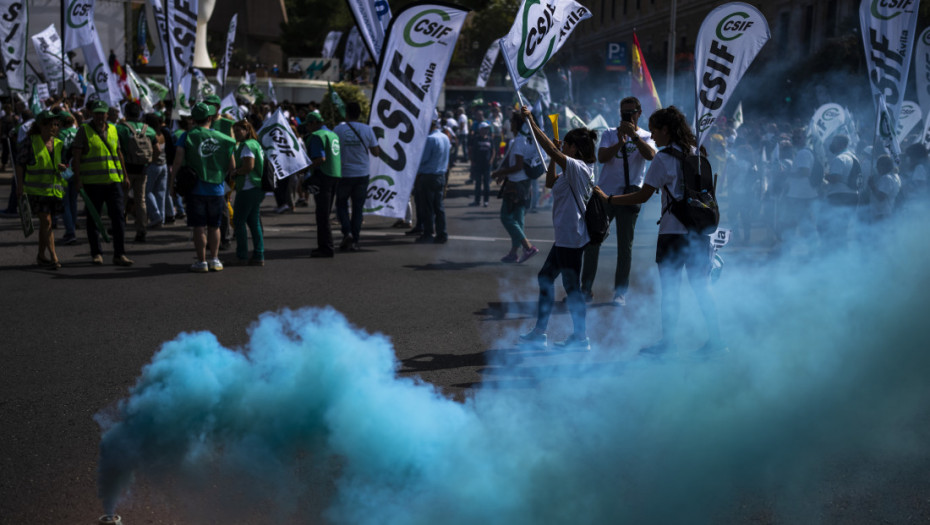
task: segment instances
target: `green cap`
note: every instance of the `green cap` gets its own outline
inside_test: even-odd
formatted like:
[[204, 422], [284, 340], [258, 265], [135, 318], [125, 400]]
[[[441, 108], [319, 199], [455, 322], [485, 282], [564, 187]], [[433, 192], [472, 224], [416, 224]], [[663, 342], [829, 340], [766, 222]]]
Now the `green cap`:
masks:
[[202, 103], [198, 103], [192, 108], [191, 113], [192, 118], [196, 121], [202, 121], [206, 120], [210, 116], [216, 115], [216, 107], [200, 102]]
[[68, 118], [72, 118], [73, 116], [72, 114], [67, 111], [64, 110], [60, 110], [56, 115], [58, 119], [64, 120]]
[[320, 123], [324, 122], [322, 117], [319, 113], [315, 112], [311, 112], [306, 115], [305, 121], [310, 122], [316, 122]]
[[207, 104], [212, 105], [220, 106], [222, 103], [220, 97], [214, 94], [215, 95], [209, 95], [204, 98], [203, 102]]
[[42, 111], [37, 115], [35, 117], [36, 121], [39, 122], [49, 120], [55, 120], [58, 116], [47, 109]]
[[88, 107], [92, 113], [106, 113], [109, 111], [109, 107], [107, 103], [102, 100], [97, 99], [91, 102]]

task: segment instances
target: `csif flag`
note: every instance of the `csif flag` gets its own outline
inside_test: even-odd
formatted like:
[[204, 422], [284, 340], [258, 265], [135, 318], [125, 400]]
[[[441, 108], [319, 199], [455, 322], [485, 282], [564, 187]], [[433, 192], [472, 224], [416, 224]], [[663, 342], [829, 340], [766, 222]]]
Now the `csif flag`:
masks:
[[65, 19], [63, 31], [64, 35], [64, 48], [65, 52], [89, 45], [93, 45], [96, 32], [94, 21], [95, 0], [61, 0], [65, 5]]
[[150, 113], [155, 111], [154, 107], [158, 100], [152, 91], [151, 87], [137, 75], [130, 65], [126, 65], [126, 73], [129, 78], [131, 86], [145, 113]]
[[198, 15], [198, 2], [181, 2], [174, 0], [167, 3], [166, 20], [169, 53], [171, 64], [172, 86], [176, 92], [183, 90], [187, 97], [191, 96], [189, 89], [182, 86], [182, 79], [187, 75], [191, 74], [196, 36], [196, 27]]
[[702, 23], [695, 46], [696, 96], [695, 135], [699, 147], [749, 66], [771, 36], [766, 19], [758, 9], [746, 3], [732, 2], [716, 8], [709, 13]]
[[117, 107], [122, 98], [115, 76], [111, 72], [98, 37], [95, 32], [93, 42], [82, 47], [82, 51], [85, 58], [85, 65], [87, 69], [87, 78], [89, 86], [93, 88], [96, 98], [105, 101], [111, 106]]
[[[70, 67], [70, 60], [62, 58], [62, 42], [53, 23], [43, 31], [32, 35], [31, 39], [36, 53], [40, 56], [45, 78], [51, 83], [64, 85], [63, 80], [70, 80], [76, 85], [80, 85], [78, 74]], [[65, 79], [61, 77], [64, 69]]]
[[633, 36], [632, 63], [631, 72], [632, 76], [631, 89], [631, 94], [639, 100], [642, 110], [642, 114], [648, 118], [656, 110], [662, 107], [658, 94], [644, 58], [636, 33], [634, 31]]
[[[348, 4], [356, 22], [355, 30], [358, 34], [361, 41], [367, 49], [370, 56], [378, 60], [380, 56], [385, 34], [391, 18], [391, 11], [387, 0], [347, 0]], [[360, 53], [363, 58], [364, 53]]]
[[154, 17], [158, 31], [158, 38], [163, 58], [165, 70], [165, 81], [168, 93], [174, 92], [171, 88], [173, 85], [171, 64], [167, 32], [167, 24], [165, 8], [164, 9], [163, 0], [150, 0], [150, 4], [154, 13]]
[[[901, 148], [895, 132], [896, 121], [892, 113], [892, 107], [886, 103], [885, 95], [880, 93], [877, 97], [877, 115], [875, 131], [875, 141], [885, 152], [891, 156], [896, 166], [900, 164]], [[875, 153], [872, 155], [877, 159], [879, 155]]]
[[916, 126], [921, 120], [923, 116], [921, 109], [918, 104], [912, 101], [903, 101], [900, 112], [898, 116], [897, 125], [895, 132], [896, 136], [903, 140]]
[[217, 71], [217, 80], [221, 88], [225, 88], [226, 79], [228, 74], [229, 66], [231, 59], [237, 26], [237, 20], [238, 14], [234, 14], [231, 19], [229, 28], [227, 34], [226, 45], [221, 67]]
[[219, 113], [233, 115], [237, 121], [243, 119], [240, 108], [233, 93], [230, 93], [225, 96], [221, 102], [221, 105]]
[[26, 65], [28, 18], [28, 6], [24, 0], [0, 0], [0, 32], [3, 36], [3, 42], [0, 48], [2, 56], [4, 69], [10, 90], [21, 95], [26, 91]]
[[538, 0], [524, 0], [521, 4], [510, 32], [499, 40], [505, 64], [512, 77], [515, 89], [519, 90], [563, 45], [579, 22], [592, 16], [588, 9], [573, 0], [554, 0], [550, 3], [543, 3]]
[[500, 43], [499, 39], [492, 42], [485, 55], [479, 68], [476, 84], [477, 87], [485, 87], [490, 76], [500, 51]]
[[278, 105], [275, 89], [270, 77], [267, 78], [268, 86], [268, 92], [269, 98], [274, 106]]
[[309, 167], [311, 163], [303, 144], [291, 128], [284, 116], [282, 109], [278, 109], [266, 119], [258, 133], [258, 140], [262, 147], [266, 156], [266, 160], [270, 162], [275, 174], [275, 179], [280, 180]]
[[340, 39], [341, 39], [343, 33], [340, 31], [330, 31], [325, 38], [323, 48], [321, 55], [324, 58], [333, 58]]
[[407, 6], [391, 19], [380, 61], [380, 69], [372, 100], [369, 124], [380, 139], [381, 155], [371, 161], [370, 171], [371, 175], [364, 212], [389, 217], [400, 218], [404, 216], [437, 102], [456, 43], [468, 10], [446, 4], [425, 2]]

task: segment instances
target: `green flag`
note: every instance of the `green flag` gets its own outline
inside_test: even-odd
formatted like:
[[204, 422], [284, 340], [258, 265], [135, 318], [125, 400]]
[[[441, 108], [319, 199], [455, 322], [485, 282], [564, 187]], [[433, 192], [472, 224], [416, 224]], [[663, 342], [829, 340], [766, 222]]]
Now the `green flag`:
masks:
[[33, 84], [32, 94], [29, 102], [30, 110], [33, 114], [37, 116], [42, 110], [42, 105], [39, 99], [37, 87], [37, 84]]
[[328, 82], [329, 95], [331, 99], [332, 104], [343, 120], [346, 118], [346, 110], [344, 102], [338, 94], [333, 88], [331, 82]]

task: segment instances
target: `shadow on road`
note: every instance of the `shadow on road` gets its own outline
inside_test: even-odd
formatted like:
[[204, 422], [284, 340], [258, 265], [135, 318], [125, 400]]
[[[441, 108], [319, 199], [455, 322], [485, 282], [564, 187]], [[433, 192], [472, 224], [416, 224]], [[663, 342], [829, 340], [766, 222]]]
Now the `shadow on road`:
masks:
[[499, 266], [503, 263], [487, 261], [458, 262], [443, 260], [441, 262], [422, 265], [405, 265], [404, 268], [409, 268], [417, 271], [428, 270], [446, 270], [457, 271], [464, 270], [486, 266]]

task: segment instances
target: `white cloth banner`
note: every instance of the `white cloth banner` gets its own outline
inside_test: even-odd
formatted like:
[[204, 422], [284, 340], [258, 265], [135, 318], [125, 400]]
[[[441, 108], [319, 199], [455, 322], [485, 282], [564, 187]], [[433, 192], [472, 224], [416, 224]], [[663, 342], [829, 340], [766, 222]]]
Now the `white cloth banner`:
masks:
[[150, 0], [150, 4], [152, 8], [157, 29], [158, 29], [158, 39], [160, 43], [160, 48], [162, 52], [165, 65], [165, 82], [168, 88], [168, 93], [173, 93], [172, 63], [167, 38], [167, 23], [166, 14], [162, 0]]
[[229, 114], [234, 116], [237, 121], [243, 118], [238, 104], [235, 97], [234, 93], [228, 93], [221, 102], [220, 114]]
[[330, 31], [327, 35], [325, 39], [321, 56], [328, 59], [333, 58], [340, 39], [341, 39], [343, 33], [340, 31]]
[[374, 57], [375, 63], [379, 62], [385, 34], [392, 15], [387, 0], [347, 0], [356, 22], [354, 29], [359, 33], [362, 41], [366, 47], [369, 55]]
[[275, 91], [274, 86], [270, 78], [267, 79], [268, 83], [268, 94], [274, 106], [277, 106], [278, 104]]
[[901, 106], [900, 112], [898, 116], [896, 131], [896, 136], [900, 139], [904, 139], [914, 128], [921, 120], [923, 115], [921, 109], [918, 104], [912, 101], [904, 101]]
[[541, 68], [537, 73], [530, 78], [525, 86], [536, 91], [540, 95], [543, 105], [547, 107], [551, 106], [551, 95], [548, 81], [543, 70]]
[[[187, 91], [190, 102], [195, 100], [198, 102], [203, 101], [207, 96], [216, 94], [217, 92], [216, 87], [211, 83], [209, 81], [203, 72], [197, 68], [193, 68], [191, 70], [196, 81], [196, 88], [192, 91]], [[193, 91], [194, 95], [191, 94]]]
[[476, 87], [485, 87], [498, 57], [500, 50], [500, 42], [499, 39], [494, 41], [488, 49], [484, 57], [480, 66], [476, 83]]
[[96, 28], [94, 22], [95, 0], [61, 0], [65, 5], [65, 24], [63, 29], [64, 37], [64, 47], [66, 52], [88, 45], [92, 45], [95, 37]]
[[111, 106], [117, 106], [122, 99], [121, 93], [115, 75], [111, 73], [106, 57], [103, 52], [99, 39], [95, 32], [93, 42], [81, 48], [84, 55], [87, 72], [86, 76], [87, 82], [93, 88], [97, 98], [106, 102]]
[[[196, 28], [198, 12], [198, 0], [172, 0], [167, 3], [166, 19], [172, 75], [172, 81], [176, 89], [181, 86], [182, 78], [190, 72], [192, 66], [196, 33]], [[185, 92], [190, 97], [190, 92], [188, 88]]]
[[302, 142], [296, 135], [289, 125], [280, 107], [264, 121], [262, 126], [258, 133], [258, 139], [266, 155], [266, 160], [270, 161], [275, 173], [276, 180], [285, 178], [310, 166], [311, 162]]
[[579, 22], [592, 16], [591, 12], [585, 7], [573, 0], [554, 0], [550, 3], [542, 3], [537, 0], [523, 0], [509, 33], [500, 39], [500, 46], [503, 53], [503, 58], [517, 90], [525, 84], [563, 45]]
[[227, 35], [226, 45], [222, 63], [220, 68], [217, 71], [217, 77], [216, 77], [221, 88], [225, 88], [225, 84], [235, 40], [238, 14], [234, 14], [230, 22], [230, 26]]
[[353, 27], [347, 38], [343, 60], [343, 67], [346, 69], [354, 68], [359, 69], [364, 66], [365, 61], [369, 55], [363, 39], [356, 27]]
[[76, 86], [80, 86], [80, 81], [77, 72], [73, 70], [70, 65], [70, 61], [65, 59], [64, 68], [62, 62], [62, 42], [56, 30], [54, 23], [41, 32], [34, 34], [31, 38], [35, 51], [40, 57], [42, 66], [46, 79], [50, 82], [58, 84], [63, 82], [62, 76], [63, 68], [65, 74], [66, 80], [71, 80]]
[[[900, 160], [901, 150], [899, 141], [895, 133], [895, 119], [891, 111], [891, 106], [887, 105], [884, 94], [879, 94], [877, 98], [877, 108], [878, 118], [876, 119], [875, 140], [878, 146], [891, 156], [896, 165], [900, 165]], [[873, 150], [873, 161], [879, 157], [879, 152]]]
[[924, 115], [930, 115], [930, 26], [920, 34], [916, 44], [915, 57], [915, 63], [916, 67], [915, 76], [917, 88], [917, 100]]
[[827, 103], [818, 108], [815, 112], [810, 125], [810, 135], [819, 143], [824, 144], [846, 124], [846, 114], [843, 107], [835, 103]]
[[447, 5], [426, 3], [407, 6], [392, 19], [385, 43], [378, 81], [373, 94], [369, 124], [380, 139], [381, 155], [371, 161], [370, 171], [371, 175], [364, 212], [389, 217], [400, 218], [404, 216], [437, 102], [460, 31], [468, 10]]
[[26, 63], [28, 20], [28, 7], [23, 0], [0, 0], [0, 32], [3, 36], [3, 41], [1, 46], [4, 69], [10, 90], [14, 92], [24, 93], [26, 89]]
[[771, 36], [767, 21], [759, 10], [748, 4], [740, 2], [731, 2], [716, 8], [708, 14], [702, 23], [695, 46], [696, 95], [695, 134], [699, 147], [751, 63]]
[[154, 112], [154, 106], [158, 101], [153, 94], [151, 89], [146, 82], [141, 79], [132, 68], [128, 64], [124, 66], [126, 70], [130, 85], [139, 100], [144, 112], [149, 113]]

